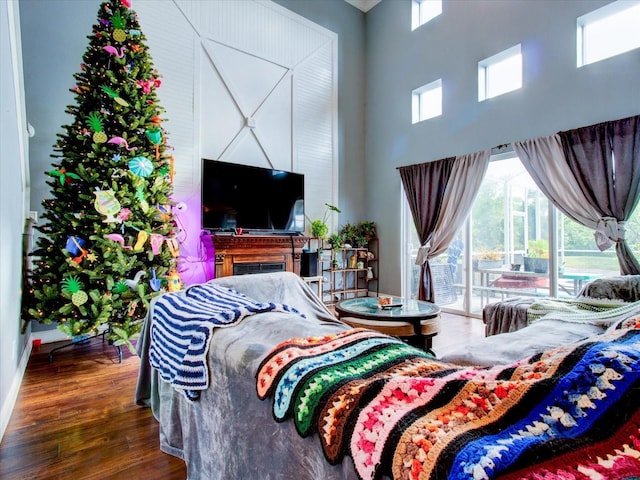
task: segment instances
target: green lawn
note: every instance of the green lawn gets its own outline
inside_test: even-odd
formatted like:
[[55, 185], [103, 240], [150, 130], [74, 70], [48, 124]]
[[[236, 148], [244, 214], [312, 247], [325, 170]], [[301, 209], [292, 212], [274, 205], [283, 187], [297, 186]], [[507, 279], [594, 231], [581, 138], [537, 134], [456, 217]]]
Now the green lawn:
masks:
[[565, 269], [569, 271], [586, 271], [596, 273], [601, 273], [618, 274], [619, 267], [616, 255], [599, 255], [565, 256]]

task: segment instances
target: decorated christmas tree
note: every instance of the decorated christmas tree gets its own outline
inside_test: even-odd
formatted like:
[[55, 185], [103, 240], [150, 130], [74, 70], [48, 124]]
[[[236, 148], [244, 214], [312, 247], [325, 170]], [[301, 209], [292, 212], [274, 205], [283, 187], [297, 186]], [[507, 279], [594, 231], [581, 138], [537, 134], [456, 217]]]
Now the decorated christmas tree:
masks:
[[130, 0], [110, 0], [101, 4], [79, 72], [73, 75], [77, 84], [72, 88], [76, 102], [65, 110], [73, 116], [73, 123], [62, 127], [52, 155], [55, 160], [47, 179], [53, 198], [43, 200], [45, 222], [37, 227], [41, 234], [32, 254], [35, 258], [26, 305], [29, 317], [43, 323], [58, 322], [58, 328], [74, 339], [104, 333], [117, 345], [126, 344], [138, 332], [152, 297], [164, 290], [174, 291], [182, 287], [175, 267], [178, 251], [171, 202], [173, 162], [162, 125], [162, 110], [155, 91], [161, 86], [160, 76], [154, 68], [135, 12], [131, 10]]

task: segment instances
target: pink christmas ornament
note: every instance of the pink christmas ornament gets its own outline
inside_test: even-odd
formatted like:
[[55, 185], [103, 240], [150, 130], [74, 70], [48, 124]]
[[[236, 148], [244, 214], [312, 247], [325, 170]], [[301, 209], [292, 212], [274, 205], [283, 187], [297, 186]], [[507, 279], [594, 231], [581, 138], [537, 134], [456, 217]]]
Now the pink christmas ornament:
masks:
[[123, 46], [120, 47], [120, 51], [118, 53], [118, 50], [114, 47], [110, 45], [108, 45], [103, 47], [103, 49], [109, 53], [111, 55], [115, 56], [119, 58], [123, 58], [124, 54], [125, 47]]
[[152, 248], [152, 252], [155, 256], [161, 253], [161, 249], [164, 239], [163, 235], [154, 233], [150, 235], [150, 243]]
[[113, 137], [107, 141], [107, 143], [114, 144], [121, 146], [125, 146], [123, 147], [128, 151], [133, 151], [137, 150], [137, 147], [129, 147], [127, 140], [121, 137]]
[[120, 244], [124, 250], [132, 250], [132, 247], [130, 246], [125, 245], [125, 242], [123, 236], [119, 234], [108, 234], [104, 235], [104, 237], [109, 240], [111, 240]]
[[130, 209], [125, 207], [121, 209], [117, 216], [120, 220], [125, 221], [127, 221], [132, 213]]

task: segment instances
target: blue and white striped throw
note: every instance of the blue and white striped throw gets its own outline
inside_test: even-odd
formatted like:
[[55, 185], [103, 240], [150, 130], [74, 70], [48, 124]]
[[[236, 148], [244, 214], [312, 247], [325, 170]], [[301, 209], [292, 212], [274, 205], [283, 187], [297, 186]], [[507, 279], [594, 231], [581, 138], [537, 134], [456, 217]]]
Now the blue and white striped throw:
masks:
[[209, 386], [209, 377], [207, 365], [207, 355], [212, 334], [214, 328], [229, 327], [238, 323], [247, 316], [272, 311], [296, 314], [305, 317], [296, 309], [284, 304], [258, 302], [232, 289], [216, 286], [212, 282], [187, 288], [186, 292], [176, 292], [166, 293], [157, 299], [153, 309], [149, 355], [151, 364], [160, 374], [163, 379], [185, 395], [189, 400], [198, 400], [201, 391]]

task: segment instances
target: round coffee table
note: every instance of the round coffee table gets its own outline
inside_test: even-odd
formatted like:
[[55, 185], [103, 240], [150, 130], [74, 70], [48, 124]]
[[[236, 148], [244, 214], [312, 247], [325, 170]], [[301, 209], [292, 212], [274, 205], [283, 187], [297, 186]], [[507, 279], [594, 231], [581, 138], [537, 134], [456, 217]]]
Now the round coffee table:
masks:
[[[393, 297], [390, 306], [380, 309], [377, 297], [360, 297], [340, 301], [334, 306], [339, 318], [352, 326], [360, 326], [388, 333], [390, 332], [389, 323], [396, 322], [398, 328], [408, 323], [413, 326], [413, 335], [407, 335], [407, 342], [432, 354], [432, 338], [438, 333], [439, 325], [440, 309], [437, 305], [427, 302], [418, 300]], [[346, 317], [356, 319], [356, 321], [349, 321]], [[406, 336], [400, 332], [397, 336]], [[358, 323], [357, 319], [366, 320]]]

